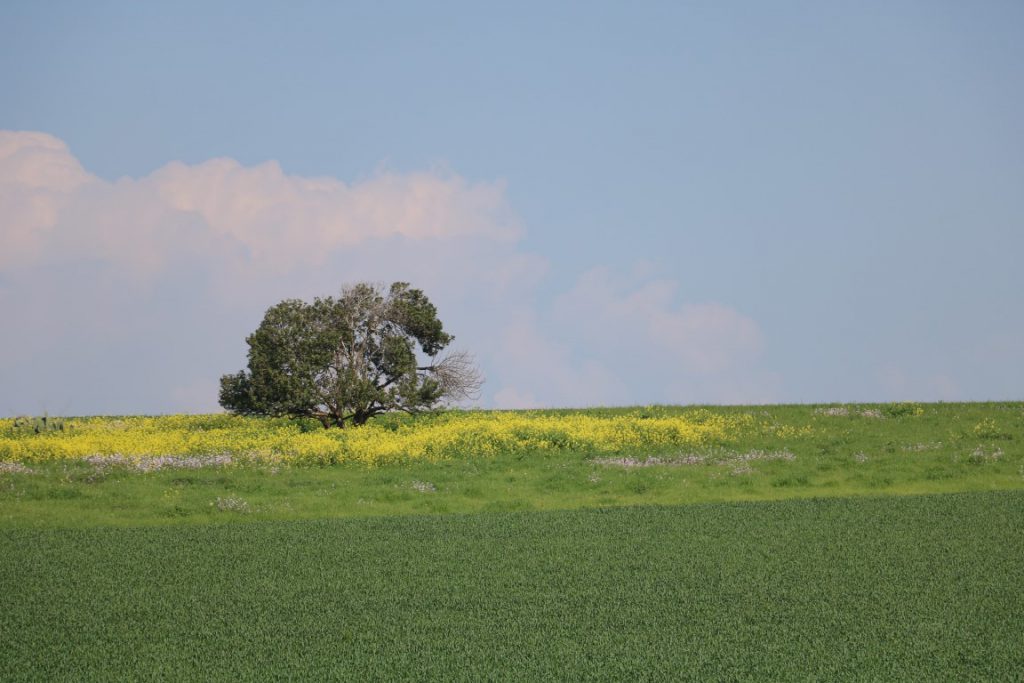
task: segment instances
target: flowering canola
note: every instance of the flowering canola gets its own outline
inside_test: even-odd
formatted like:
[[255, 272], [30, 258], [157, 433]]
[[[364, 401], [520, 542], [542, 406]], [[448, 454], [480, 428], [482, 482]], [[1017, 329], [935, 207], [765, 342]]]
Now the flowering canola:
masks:
[[650, 415], [642, 413], [610, 415], [515, 412], [457, 411], [413, 419], [384, 419], [356, 428], [324, 430], [284, 419], [257, 418], [226, 415], [177, 415], [154, 417], [94, 418], [69, 419], [63, 431], [36, 434], [15, 429], [13, 420], [0, 420], [0, 461], [29, 462], [76, 459], [99, 455], [118, 455], [139, 460], [156, 456], [227, 455], [255, 461], [301, 464], [327, 464], [354, 462], [370, 465], [409, 461], [432, 461], [513, 453], [573, 452], [606, 453], [720, 445], [732, 441], [744, 427], [752, 425], [748, 415], [722, 415], [695, 409], [684, 414]]

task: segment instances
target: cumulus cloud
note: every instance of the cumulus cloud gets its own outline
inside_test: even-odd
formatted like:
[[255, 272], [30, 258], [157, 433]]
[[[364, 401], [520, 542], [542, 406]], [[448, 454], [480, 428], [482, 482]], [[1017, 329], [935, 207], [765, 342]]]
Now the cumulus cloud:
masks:
[[296, 266], [321, 266], [333, 250], [387, 237], [403, 237], [417, 240], [479, 236], [500, 240], [514, 240], [521, 234], [512, 212], [507, 208], [502, 183], [469, 183], [455, 174], [415, 173], [403, 175], [384, 173], [351, 186], [334, 178], [305, 178], [286, 175], [275, 161], [248, 168], [231, 159], [215, 159], [193, 167], [173, 162], [153, 174], [143, 182], [152, 185], [159, 198], [175, 210], [198, 215], [214, 234], [231, 238], [246, 246], [254, 262], [280, 273]]
[[721, 372], [755, 357], [761, 351], [763, 343], [760, 328], [753, 320], [726, 306], [716, 303], [678, 304], [678, 284], [671, 280], [663, 279], [634, 284], [619, 278], [608, 268], [596, 268], [584, 274], [571, 290], [557, 299], [553, 310], [558, 319], [588, 333], [591, 347], [616, 354], [639, 352], [663, 356], [668, 364], [689, 373], [710, 375]]
[[728, 385], [739, 400], [763, 390], [763, 382], [738, 380], [760, 354], [761, 334], [755, 322], [720, 303], [680, 303], [674, 282], [642, 274], [623, 280], [610, 269], [594, 269], [554, 301], [540, 298], [549, 260], [518, 247], [523, 229], [507, 201], [502, 182], [472, 182], [451, 171], [379, 173], [357, 182], [289, 175], [275, 161], [247, 167], [231, 159], [215, 159], [194, 165], [172, 162], [143, 177], [106, 181], [87, 172], [62, 141], [44, 133], [0, 132], [0, 306], [5, 312], [5, 333], [0, 340], [0, 411], [34, 412], [49, 408], [81, 413], [207, 410], [214, 406], [217, 377], [244, 364], [244, 340], [268, 306], [284, 298], [324, 295], [351, 281], [408, 280], [428, 291], [462, 347], [477, 353], [489, 378], [485, 402], [503, 407], [615, 404], [649, 400], [716, 399]]
[[535, 310], [520, 309], [506, 316], [497, 339], [496, 350], [501, 362], [497, 364], [498, 375], [495, 379], [502, 385], [495, 395], [496, 408], [527, 408], [614, 405], [622, 403], [625, 389], [611, 368], [590, 358], [579, 357], [572, 345], [573, 339], [553, 337]]
[[500, 182], [470, 182], [453, 172], [379, 173], [356, 183], [288, 175], [274, 161], [248, 168], [231, 159], [216, 159], [190, 166], [175, 161], [144, 177], [106, 181], [88, 173], [61, 140], [42, 133], [0, 132], [0, 305], [7, 314], [0, 352], [1, 410], [38, 411], [46, 404], [71, 404], [71, 410], [127, 412], [209, 408], [216, 395], [199, 400], [220, 375], [244, 363], [243, 340], [267, 306], [283, 298], [328, 294], [351, 281], [410, 279], [456, 312], [453, 326], [469, 317], [457, 313], [509, 298], [520, 283], [537, 282], [546, 267], [542, 258], [516, 251], [514, 243], [521, 231]]
[[231, 159], [215, 159], [193, 166], [174, 161], [143, 178], [105, 182], [85, 172], [63, 142], [43, 133], [0, 132], [0, 190], [5, 212], [4, 234], [13, 246], [4, 250], [6, 263], [41, 259], [40, 248], [63, 253], [62, 245], [72, 243], [78, 256], [96, 256], [151, 274], [167, 265], [166, 255], [188, 240], [189, 251], [214, 251], [222, 258], [244, 257], [249, 267], [273, 273], [323, 265], [335, 250], [392, 237], [422, 240], [479, 236], [490, 240], [515, 241], [522, 231], [505, 200], [503, 183], [470, 183], [454, 173], [382, 173], [352, 185], [332, 178], [308, 178], [285, 174], [275, 161], [248, 168]]
[[681, 303], [677, 283], [668, 279], [650, 279], [649, 268], [635, 269], [632, 277], [602, 266], [583, 273], [570, 290], [559, 296], [538, 315], [520, 315], [503, 330], [510, 391], [495, 398], [521, 403], [540, 395], [556, 399], [555, 405], [606, 405], [627, 402], [766, 402], [776, 398], [781, 378], [756, 367], [763, 348], [762, 332], [756, 322], [727, 306], [715, 302]]
[[93, 179], [72, 156], [63, 141], [42, 133], [17, 133], [0, 131], [0, 205], [3, 209], [2, 222], [3, 248], [0, 252], [0, 267], [36, 259], [43, 243], [57, 223], [59, 212], [76, 190]]

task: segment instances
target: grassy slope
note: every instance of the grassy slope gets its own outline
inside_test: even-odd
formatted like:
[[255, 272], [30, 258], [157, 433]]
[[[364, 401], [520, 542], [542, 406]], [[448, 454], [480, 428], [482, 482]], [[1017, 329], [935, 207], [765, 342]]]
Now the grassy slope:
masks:
[[[847, 416], [827, 416], [814, 406], [773, 406], [714, 408], [710, 410], [753, 415], [759, 423], [797, 429], [811, 427], [810, 435], [784, 435], [760, 429], [729, 445], [725, 458], [754, 451], [789, 451], [794, 460], [750, 461], [746, 470], [739, 462], [626, 469], [595, 464], [588, 453], [525, 454], [481, 458], [471, 454], [439, 464], [417, 463], [367, 468], [361, 466], [307, 467], [256, 467], [159, 472], [142, 475], [115, 469], [104, 472], [77, 463], [36, 466], [37, 474], [0, 474], [0, 527], [199, 524], [230, 519], [287, 519], [457, 512], [569, 509], [645, 504], [672, 504], [719, 501], [1024, 489], [1024, 407], [1021, 403], [925, 404], [922, 416], [864, 417], [864, 411], [886, 411], [886, 406], [851, 406]], [[598, 409], [591, 414], [617, 414], [626, 410]], [[661, 408], [662, 413], [684, 409]], [[652, 454], [673, 457], [680, 453]]]
[[533, 512], [129, 528], [4, 530], [0, 537], [0, 680], [196, 679], [265, 680], [291, 675], [306, 679], [559, 679], [826, 680], [1010, 680], [1024, 671], [1024, 492], [997, 492], [950, 495], [649, 507], [539, 513]]

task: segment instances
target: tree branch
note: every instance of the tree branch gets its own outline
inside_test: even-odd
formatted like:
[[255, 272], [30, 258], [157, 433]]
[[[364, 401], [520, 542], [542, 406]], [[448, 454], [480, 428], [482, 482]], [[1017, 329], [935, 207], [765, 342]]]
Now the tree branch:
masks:
[[423, 369], [431, 372], [440, 385], [443, 399], [454, 402], [478, 399], [484, 379], [476, 365], [472, 355], [464, 351], [455, 351], [444, 357], [437, 363]]

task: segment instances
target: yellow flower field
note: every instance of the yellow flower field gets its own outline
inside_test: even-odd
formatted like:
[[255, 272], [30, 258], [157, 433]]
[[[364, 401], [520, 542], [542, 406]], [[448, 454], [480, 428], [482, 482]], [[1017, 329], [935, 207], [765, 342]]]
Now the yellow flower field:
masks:
[[13, 420], [0, 420], [0, 461], [35, 462], [117, 455], [135, 460], [163, 456], [228, 455], [238, 459], [299, 464], [328, 464], [354, 461], [369, 465], [416, 460], [436, 461], [459, 457], [485, 457], [502, 453], [586, 451], [592, 453], [614, 453], [642, 449], [690, 448], [726, 444], [753, 421], [746, 415], [727, 416], [696, 409], [683, 415], [653, 416], [638, 414], [599, 416], [584, 414], [551, 414], [520, 412], [455, 412], [409, 420], [386, 420], [343, 430], [310, 429], [293, 421], [220, 415], [178, 415], [155, 417], [98, 418], [68, 419], [63, 430], [39, 434], [16, 429]]

